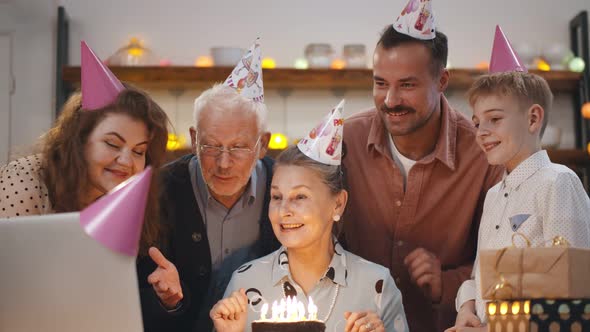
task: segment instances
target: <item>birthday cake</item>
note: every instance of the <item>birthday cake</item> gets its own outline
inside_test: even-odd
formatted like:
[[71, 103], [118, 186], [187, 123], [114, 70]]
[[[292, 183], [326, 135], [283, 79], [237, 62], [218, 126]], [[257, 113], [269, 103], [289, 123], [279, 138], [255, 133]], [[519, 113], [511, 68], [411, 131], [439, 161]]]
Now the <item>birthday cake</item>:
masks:
[[325, 332], [326, 327], [324, 322], [318, 321], [288, 321], [283, 322], [277, 321], [278, 322], [268, 321], [253, 321], [251, 326], [252, 328], [252, 332]]
[[308, 308], [309, 315], [305, 316], [305, 309], [302, 303], [293, 298], [288, 297], [286, 302], [283, 298], [280, 303], [274, 302], [272, 306], [272, 317], [267, 319], [266, 317], [269, 307], [266, 302], [262, 307], [260, 319], [252, 322], [251, 327], [253, 332], [325, 332], [326, 327], [324, 322], [317, 319], [317, 308], [310, 297]]

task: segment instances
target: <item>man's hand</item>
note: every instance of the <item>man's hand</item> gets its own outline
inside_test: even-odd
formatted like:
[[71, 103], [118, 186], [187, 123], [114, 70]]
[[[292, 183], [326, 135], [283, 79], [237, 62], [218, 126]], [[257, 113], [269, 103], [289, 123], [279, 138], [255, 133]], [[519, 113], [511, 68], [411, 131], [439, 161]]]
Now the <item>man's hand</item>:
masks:
[[431, 301], [436, 302], [440, 302], [442, 294], [442, 272], [440, 260], [432, 253], [423, 248], [417, 248], [405, 257], [404, 263], [408, 269], [411, 279], [417, 286], [421, 288], [426, 295], [430, 297]]
[[171, 309], [175, 308], [180, 300], [182, 300], [183, 296], [178, 272], [174, 264], [167, 260], [161, 252], [156, 247], [151, 247], [148, 252], [153, 261], [158, 265], [155, 271], [148, 276], [148, 283], [152, 285], [154, 290], [162, 303], [167, 309]]

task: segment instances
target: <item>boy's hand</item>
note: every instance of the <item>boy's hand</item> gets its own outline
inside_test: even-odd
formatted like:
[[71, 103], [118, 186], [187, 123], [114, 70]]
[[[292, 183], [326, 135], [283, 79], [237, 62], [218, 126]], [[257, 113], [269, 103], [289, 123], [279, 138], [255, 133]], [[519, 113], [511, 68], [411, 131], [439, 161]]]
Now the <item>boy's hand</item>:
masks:
[[456, 320], [455, 326], [446, 330], [445, 332], [472, 331], [470, 330], [466, 330], [463, 328], [477, 328], [484, 327], [484, 332], [486, 328], [482, 324], [479, 318], [475, 313], [475, 300], [471, 300], [464, 303], [459, 310]]

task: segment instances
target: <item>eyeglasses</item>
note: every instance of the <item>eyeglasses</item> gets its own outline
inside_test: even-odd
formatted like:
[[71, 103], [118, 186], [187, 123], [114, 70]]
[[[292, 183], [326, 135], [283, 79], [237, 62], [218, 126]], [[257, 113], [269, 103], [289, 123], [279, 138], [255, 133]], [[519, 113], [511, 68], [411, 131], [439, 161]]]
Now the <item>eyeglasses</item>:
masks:
[[203, 155], [212, 157], [216, 157], [220, 156], [224, 152], [228, 152], [231, 157], [238, 159], [246, 158], [252, 155], [255, 151], [260, 141], [261, 136], [259, 136], [253, 148], [244, 147], [246, 148], [236, 147], [226, 148], [222, 146], [205, 145], [201, 144], [198, 145], [199, 151]]

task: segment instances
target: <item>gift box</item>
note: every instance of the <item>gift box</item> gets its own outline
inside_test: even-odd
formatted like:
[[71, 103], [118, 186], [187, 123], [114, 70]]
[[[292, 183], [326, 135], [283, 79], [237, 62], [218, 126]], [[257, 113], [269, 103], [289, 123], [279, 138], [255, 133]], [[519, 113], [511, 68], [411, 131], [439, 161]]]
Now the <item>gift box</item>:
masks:
[[590, 300], [556, 300], [535, 299], [531, 300], [501, 301], [488, 302], [486, 306], [486, 312], [488, 320], [488, 331], [493, 332], [577, 332], [590, 331]]
[[548, 298], [569, 299], [590, 298], [590, 249], [555, 246], [554, 247], [524, 248], [510, 247], [497, 250], [480, 250], [480, 269], [482, 297], [487, 300], [533, 299]]

